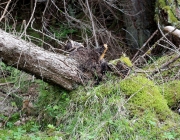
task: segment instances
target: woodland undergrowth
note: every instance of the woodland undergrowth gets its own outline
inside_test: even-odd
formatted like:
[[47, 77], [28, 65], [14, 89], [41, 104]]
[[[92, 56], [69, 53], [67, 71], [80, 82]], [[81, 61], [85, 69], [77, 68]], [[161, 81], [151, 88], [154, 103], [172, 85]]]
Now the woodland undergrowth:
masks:
[[[179, 56], [180, 52], [178, 47], [176, 47], [168, 36], [162, 32], [161, 27], [157, 22], [158, 30], [154, 32], [144, 45], [134, 54], [124, 41], [122, 28], [123, 14], [121, 9], [115, 8], [107, 1], [100, 3], [91, 1], [90, 5], [87, 0], [86, 3], [74, 1], [75, 4], [70, 3], [67, 5], [59, 1], [55, 4], [39, 5], [35, 0], [34, 8], [30, 6], [31, 3], [26, 1], [23, 5], [20, 1], [13, 1], [12, 10], [7, 12], [7, 16], [4, 20], [0, 21], [0, 27], [6, 31], [15, 35], [21, 37], [27, 41], [32, 42], [45, 49], [52, 51], [56, 49], [62, 49], [66, 39], [71, 39], [82, 42], [88, 47], [97, 47], [101, 44], [108, 43], [109, 50], [106, 56], [108, 61], [113, 60], [110, 62], [117, 63], [113, 59], [119, 60], [129, 67], [128, 72], [124, 75], [118, 76], [112, 72], [107, 72], [99, 85], [92, 85], [91, 81], [84, 86], [80, 86], [75, 90], [70, 92], [56, 85], [51, 85], [43, 82], [43, 79], [38, 80], [33, 76], [6, 65], [0, 61], [0, 107], [2, 112], [0, 112], [0, 140], [14, 139], [25, 140], [51, 140], [72, 139], [89, 140], [91, 139], [98, 140], [102, 139], [107, 140], [122, 140], [126, 139], [131, 140], [137, 139], [142, 140], [158, 140], [176, 139], [180, 138], [180, 117], [178, 113], [180, 98], [180, 85]], [[32, 107], [28, 112], [22, 111], [24, 100], [31, 101]], [[13, 13], [14, 8], [19, 8], [22, 15], [16, 17], [16, 9]], [[88, 8], [88, 6], [99, 7], [107, 11], [103, 11], [91, 8]], [[6, 11], [6, 1], [2, 4]], [[164, 10], [163, 6], [164, 11], [170, 11], [169, 7]], [[127, 57], [120, 57], [126, 53]], [[93, 11], [99, 11], [93, 15]], [[122, 4], [117, 0], [118, 5]], [[94, 20], [90, 19], [94, 16]], [[22, 8], [17, 7], [22, 5]], [[41, 8], [44, 8], [43, 13]]]

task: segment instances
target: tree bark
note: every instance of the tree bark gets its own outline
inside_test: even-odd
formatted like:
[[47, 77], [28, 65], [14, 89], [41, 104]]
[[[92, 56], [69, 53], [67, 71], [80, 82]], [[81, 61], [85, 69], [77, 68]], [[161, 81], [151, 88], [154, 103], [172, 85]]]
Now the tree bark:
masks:
[[32, 43], [27, 42], [4, 31], [0, 29], [0, 57], [2, 61], [6, 63], [6, 64], [17, 68], [18, 69], [22, 70], [46, 81], [55, 83], [65, 88], [65, 89], [72, 90], [76, 88], [78, 84], [82, 84], [81, 76], [81, 72], [78, 68], [79, 64], [76, 60], [68, 56], [67, 56], [60, 54], [56, 54], [45, 50], [37, 46]]
[[136, 49], [141, 47], [156, 29], [156, 24], [154, 20], [154, 8], [155, 0], [121, 0], [121, 3], [123, 7], [124, 11], [124, 20], [126, 29], [126, 33], [127, 43], [131, 48], [136, 48]]

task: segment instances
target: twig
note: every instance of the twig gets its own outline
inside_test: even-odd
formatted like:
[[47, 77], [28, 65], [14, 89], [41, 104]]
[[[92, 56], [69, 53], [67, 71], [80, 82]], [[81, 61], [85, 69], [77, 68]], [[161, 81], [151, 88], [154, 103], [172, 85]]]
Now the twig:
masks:
[[0, 19], [0, 23], [1, 21], [4, 17], [6, 13], [8, 8], [11, 1], [12, 0], [9, 0], [6, 6], [2, 15]]
[[[178, 28], [175, 28], [170, 31], [169, 30], [167, 34], [164, 34], [160, 27], [159, 21], [158, 24], [158, 28], [163, 37], [167, 40], [167, 43], [175, 49], [177, 49], [177, 48], [166, 36], [169, 34], [173, 34], [173, 32]], [[165, 26], [164, 29], [165, 31]], [[167, 27], [167, 26], [166, 25], [166, 27]]]
[[[39, 41], [43, 43], [44, 44], [48, 45], [49, 46], [51, 50], [49, 50], [55, 53], [62, 53], [69, 54], [69, 52], [62, 50], [64, 49], [55, 48], [51, 45], [48, 43], [47, 43], [41, 39], [28, 35], [26, 35], [32, 39], [35, 39], [33, 40], [38, 42]], [[42, 31], [42, 33], [43, 33], [43, 32]]]
[[122, 28], [122, 30], [123, 30], [129, 34], [134, 40], [137, 46], [139, 47], [138, 41], [136, 39], [133, 35], [132, 33], [131, 33], [127, 30]]
[[94, 21], [92, 15], [92, 13], [90, 9], [88, 0], [86, 0], [87, 7], [89, 12], [91, 23], [92, 21], [92, 25], [93, 35], [95, 38], [96, 47], [98, 47], [98, 43], [96, 33]]
[[[166, 63], [163, 64], [159, 69], [159, 70], [164, 69], [164, 68], [169, 66], [169, 65], [173, 63], [178, 59], [180, 58], [180, 55], [178, 55], [171, 60]], [[152, 76], [158, 72], [157, 70], [154, 70], [151, 75], [152, 75]]]
[[137, 54], [138, 56], [141, 51], [142, 53], [142, 51], [150, 40], [157, 34], [158, 30], [156, 30], [149, 38], [137, 52], [134, 56], [131, 61], [133, 62], [137, 56]]
[[8, 84], [13, 84], [15, 82], [8, 82], [6, 83], [0, 83], [0, 86], [6, 86]]
[[[5, 83], [0, 83], [0, 86], [4, 86], [10, 84], [14, 84], [16, 82], [7, 82]], [[24, 82], [28, 81], [33, 80], [33, 78], [29, 78], [21, 81], [22, 82], [23, 81]]]
[[11, 113], [13, 113], [13, 109], [12, 108], [11, 112], [10, 112], [8, 117], [5, 121], [3, 125], [4, 129], [6, 125], [9, 120], [13, 114]]
[[5, 3], [0, 3], [0, 5], [2, 5], [7, 3], [9, 2], [3, 2]]
[[27, 29], [34, 16], [34, 13], [36, 8], [37, 0], [35, 0], [34, 7], [33, 11], [29, 20], [25, 28], [24, 29], [24, 30], [20, 36], [20, 38], [23, 36]]
[[34, 28], [33, 25], [35, 19], [33, 19], [31, 23], [31, 28], [35, 31], [41, 33], [41, 34], [50, 38], [58, 42], [58, 44], [63, 45], [61, 46], [65, 45], [65, 43], [61, 41], [60, 41], [53, 37], [46, 34], [41, 31]]

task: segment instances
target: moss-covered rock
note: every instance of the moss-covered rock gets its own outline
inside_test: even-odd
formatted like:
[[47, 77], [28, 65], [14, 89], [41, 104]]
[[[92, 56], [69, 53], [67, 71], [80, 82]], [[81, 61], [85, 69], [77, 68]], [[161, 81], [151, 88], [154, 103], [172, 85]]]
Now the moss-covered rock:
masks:
[[120, 87], [123, 92], [127, 95], [128, 99], [128, 101], [126, 105], [128, 109], [132, 112], [133, 115], [142, 115], [144, 112], [145, 111], [149, 110], [156, 113], [156, 114], [159, 119], [164, 119], [170, 115], [171, 114], [171, 110], [169, 108], [167, 104], [167, 102], [161, 94], [157, 86], [150, 80], [144, 77], [140, 76], [135, 76], [137, 77], [131, 77], [127, 79], [120, 82]]
[[167, 101], [168, 102], [168, 106], [171, 108], [177, 108], [178, 104], [178, 103], [180, 100], [180, 81], [174, 80], [176, 81], [171, 81], [167, 83], [166, 83], [160, 87], [162, 88], [160, 89], [162, 94]]

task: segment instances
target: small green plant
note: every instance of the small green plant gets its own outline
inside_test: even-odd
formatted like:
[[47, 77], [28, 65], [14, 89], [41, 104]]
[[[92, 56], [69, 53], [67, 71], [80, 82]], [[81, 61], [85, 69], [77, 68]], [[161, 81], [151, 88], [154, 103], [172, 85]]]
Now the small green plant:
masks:
[[30, 133], [35, 132], [39, 131], [40, 126], [37, 122], [36, 123], [34, 119], [31, 119], [31, 120], [27, 122], [23, 125], [21, 126], [23, 130], [26, 130], [26, 132], [32, 132]]
[[13, 67], [5, 65], [3, 62], [0, 62], [0, 71], [2, 71], [3, 75], [4, 76], [0, 75], [0, 81], [1, 83], [5, 83], [10, 82], [14, 84], [14, 88], [15, 87], [24, 91], [25, 91], [29, 88], [27, 88], [31, 83], [30, 81], [26, 82], [24, 82], [29, 76], [29, 75]]
[[21, 139], [23, 134], [25, 134], [26, 131], [24, 130], [21, 129], [23, 128], [17, 128], [17, 131], [14, 131], [13, 134], [13, 138], [19, 140]]
[[169, 132], [165, 132], [163, 136], [163, 138], [170, 140], [174, 140], [176, 135], [175, 133]]
[[48, 126], [48, 130], [49, 129], [55, 130], [55, 126], [51, 124], [48, 124], [47, 128]]
[[67, 38], [68, 34], [71, 34], [76, 32], [76, 30], [62, 24], [58, 25], [60, 24], [56, 25], [59, 27], [50, 27], [51, 32], [52, 32], [57, 39], [61, 40]]
[[38, 109], [39, 108], [41, 108], [41, 110], [39, 110], [39, 114], [44, 114], [44, 115], [41, 119], [42, 128], [45, 129], [48, 124], [50, 124], [55, 125], [57, 122], [57, 118], [58, 118], [66, 112], [66, 108], [65, 108], [70, 99], [69, 100], [69, 96], [68, 92], [61, 88], [57, 86], [53, 86], [43, 82], [39, 80], [39, 81], [36, 82], [39, 84], [39, 96], [37, 104]]

